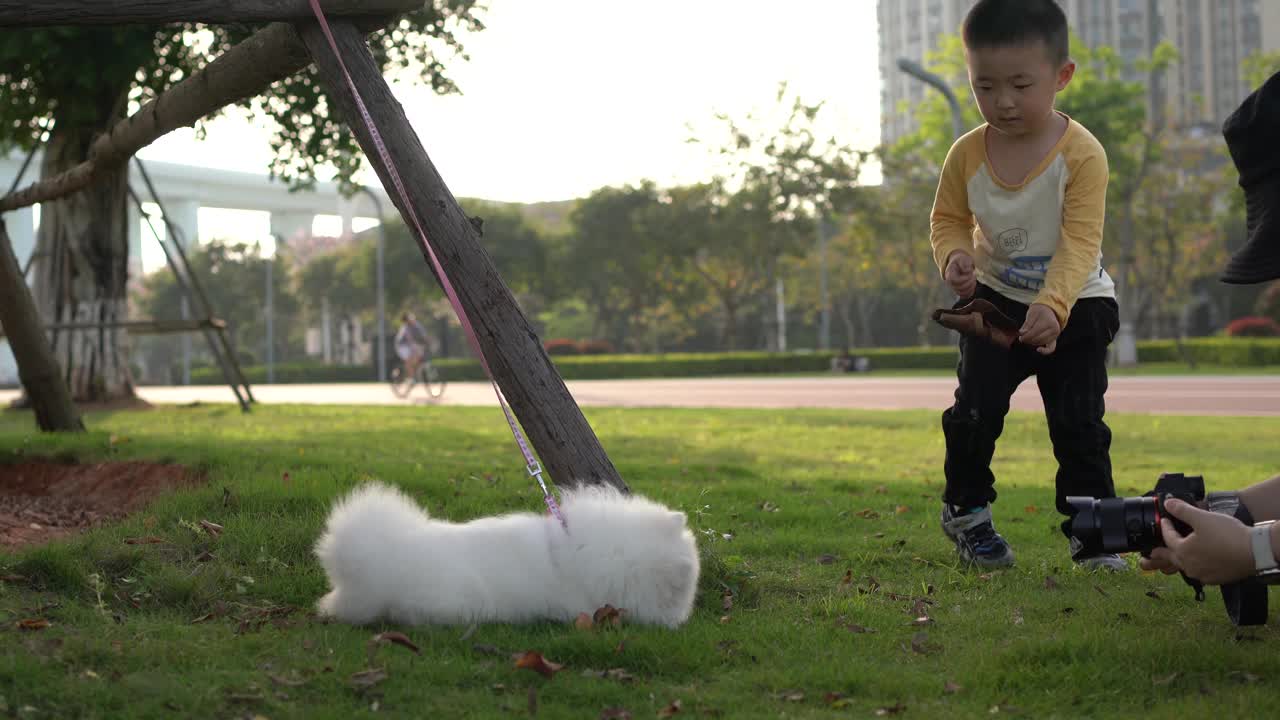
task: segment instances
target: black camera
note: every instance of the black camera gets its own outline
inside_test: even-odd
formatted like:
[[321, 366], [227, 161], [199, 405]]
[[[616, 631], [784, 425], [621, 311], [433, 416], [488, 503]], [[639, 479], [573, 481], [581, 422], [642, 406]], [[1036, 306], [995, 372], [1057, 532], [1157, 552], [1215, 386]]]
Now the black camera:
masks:
[[[1239, 503], [1237, 493], [1206, 493], [1203, 476], [1166, 473], [1160, 476], [1154, 489], [1141, 497], [1098, 498], [1073, 496], [1065, 498], [1072, 509], [1070, 532], [1081, 544], [1080, 554], [1139, 552], [1148, 558], [1154, 548], [1164, 546], [1161, 523], [1170, 521], [1182, 536], [1192, 532], [1190, 526], [1164, 512], [1164, 502], [1170, 498], [1176, 498], [1193, 505], [1236, 517], [1247, 525], [1253, 525], [1253, 520], [1247, 509]], [[1267, 621], [1267, 585], [1280, 582], [1280, 572], [1270, 571], [1236, 583], [1221, 585], [1221, 590], [1228, 615], [1236, 625], [1260, 625]], [[1203, 584], [1183, 574], [1183, 579], [1196, 591], [1196, 600], [1204, 600]]]

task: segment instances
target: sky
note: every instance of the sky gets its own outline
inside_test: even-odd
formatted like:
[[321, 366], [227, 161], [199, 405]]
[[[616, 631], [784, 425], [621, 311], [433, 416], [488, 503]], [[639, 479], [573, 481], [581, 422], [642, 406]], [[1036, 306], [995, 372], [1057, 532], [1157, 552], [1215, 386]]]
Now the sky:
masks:
[[[423, 144], [455, 196], [518, 202], [561, 200], [585, 196], [598, 187], [636, 183], [646, 178], [666, 186], [707, 179], [715, 166], [707, 146], [687, 143], [691, 135], [711, 136], [719, 112], [738, 118], [772, 109], [780, 82], [806, 102], [825, 102], [818, 129], [858, 148], [873, 148], [879, 137], [879, 86], [875, 0], [791, 0], [786, 4], [763, 0], [487, 0], [484, 31], [462, 36], [470, 61], [450, 61], [448, 71], [463, 93], [443, 97], [405, 82], [392, 84]], [[209, 124], [207, 138], [198, 142], [190, 129], [172, 133], [141, 152], [142, 159], [171, 160], [177, 156], [197, 165], [265, 174], [270, 155], [266, 132], [245, 117], [225, 117]], [[200, 217], [202, 239], [233, 232], [262, 233], [262, 220], [205, 209]]]

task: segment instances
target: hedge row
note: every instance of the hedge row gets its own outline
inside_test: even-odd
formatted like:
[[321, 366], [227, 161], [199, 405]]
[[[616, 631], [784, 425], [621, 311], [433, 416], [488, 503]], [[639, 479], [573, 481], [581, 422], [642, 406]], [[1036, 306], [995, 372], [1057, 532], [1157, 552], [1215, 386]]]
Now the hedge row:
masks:
[[[751, 352], [638, 355], [560, 356], [552, 360], [565, 380], [803, 373], [828, 371], [835, 353], [828, 351], [781, 353]], [[1198, 364], [1230, 366], [1280, 365], [1280, 339], [1256, 339], [1206, 338], [1185, 341], [1181, 344], [1188, 358], [1183, 356], [1175, 341], [1141, 341], [1138, 346], [1139, 362], [1186, 362], [1189, 358]], [[873, 372], [878, 369], [949, 369], [955, 366], [957, 350], [947, 346], [923, 348], [885, 348], [856, 351], [856, 355], [869, 358]], [[275, 383], [368, 382], [375, 377], [371, 366], [337, 366], [306, 362], [276, 364]], [[449, 358], [434, 361], [447, 379], [457, 381], [484, 380], [483, 372], [474, 360]], [[217, 368], [192, 369], [192, 384], [222, 384], [222, 378]], [[250, 383], [266, 383], [266, 369], [262, 365], [244, 368]]]
[[1235, 338], [1216, 337], [1212, 338], [1199, 338], [1183, 341], [1180, 351], [1177, 342], [1172, 340], [1143, 341], [1138, 343], [1138, 357], [1140, 363], [1153, 362], [1184, 362], [1193, 361], [1198, 364], [1238, 367], [1251, 367], [1273, 365], [1280, 365], [1280, 338]]

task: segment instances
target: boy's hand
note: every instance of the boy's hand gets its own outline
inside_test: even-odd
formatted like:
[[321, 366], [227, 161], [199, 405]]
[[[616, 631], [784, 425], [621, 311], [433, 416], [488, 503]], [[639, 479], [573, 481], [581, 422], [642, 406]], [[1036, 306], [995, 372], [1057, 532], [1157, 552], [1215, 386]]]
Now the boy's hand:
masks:
[[948, 259], [944, 277], [951, 289], [961, 298], [967, 298], [972, 296], [976, 290], [976, 278], [973, 259], [968, 253], [958, 250], [952, 252]]
[[1019, 331], [1019, 341], [1024, 344], [1036, 348], [1037, 352], [1043, 355], [1051, 354], [1056, 348], [1056, 340], [1061, 332], [1061, 327], [1053, 310], [1045, 305], [1036, 303], [1029, 306], [1024, 324]]

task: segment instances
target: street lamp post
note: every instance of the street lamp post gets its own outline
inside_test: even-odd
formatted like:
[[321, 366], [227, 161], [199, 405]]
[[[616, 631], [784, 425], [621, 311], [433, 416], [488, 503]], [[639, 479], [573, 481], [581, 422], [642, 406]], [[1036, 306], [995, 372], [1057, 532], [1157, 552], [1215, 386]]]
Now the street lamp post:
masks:
[[906, 58], [899, 58], [897, 64], [900, 70], [939, 90], [947, 100], [952, 112], [952, 116], [954, 137], [958, 138], [964, 133], [964, 125], [961, 110], [957, 99], [954, 93], [944, 80], [936, 74], [928, 71], [918, 63]]

